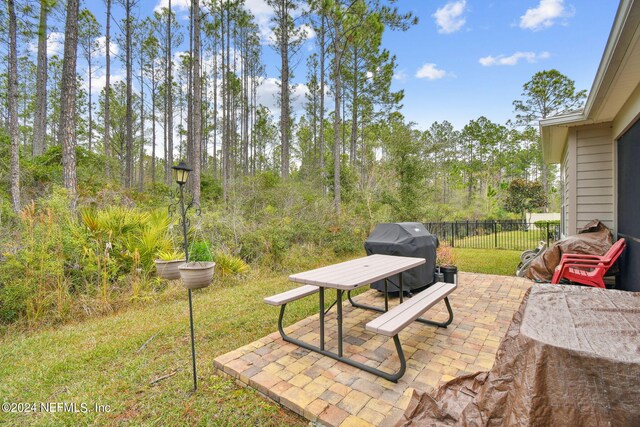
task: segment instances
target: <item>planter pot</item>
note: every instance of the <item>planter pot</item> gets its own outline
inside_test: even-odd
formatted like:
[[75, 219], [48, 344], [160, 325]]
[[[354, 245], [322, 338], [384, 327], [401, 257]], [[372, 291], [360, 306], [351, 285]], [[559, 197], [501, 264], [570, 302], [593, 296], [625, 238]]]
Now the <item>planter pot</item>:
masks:
[[166, 261], [162, 260], [154, 260], [156, 267], [158, 276], [163, 279], [171, 280], [175, 280], [180, 278], [180, 273], [178, 269], [180, 265], [185, 263], [185, 259], [178, 260], [170, 260]]
[[444, 282], [449, 283], [456, 284], [457, 282], [457, 274], [458, 270], [456, 266], [448, 265], [444, 266], [440, 266], [440, 272], [443, 276], [444, 280]]
[[197, 289], [207, 287], [211, 283], [213, 276], [215, 264], [214, 262], [188, 262], [190, 263], [185, 263], [179, 266], [179, 273], [184, 287], [188, 289]]

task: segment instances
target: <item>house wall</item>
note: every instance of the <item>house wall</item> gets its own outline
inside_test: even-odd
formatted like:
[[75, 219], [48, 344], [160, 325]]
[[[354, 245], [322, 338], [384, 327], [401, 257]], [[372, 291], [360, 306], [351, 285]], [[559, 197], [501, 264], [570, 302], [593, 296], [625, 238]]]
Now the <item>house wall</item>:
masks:
[[594, 219], [599, 219], [615, 233], [614, 177], [614, 147], [611, 128], [611, 123], [596, 125], [584, 126], [575, 128], [575, 199], [574, 204], [569, 203], [569, 211], [575, 213], [569, 223], [572, 227], [568, 229], [571, 235], [583, 227], [586, 223]]
[[562, 233], [565, 235], [571, 235], [576, 233], [577, 229], [577, 209], [576, 205], [577, 199], [577, 130], [573, 128], [568, 131], [567, 141], [563, 157], [563, 167], [562, 174], [564, 178], [565, 200], [565, 228]]
[[562, 160], [561, 165], [562, 195], [561, 220], [561, 231], [562, 235], [569, 235], [569, 219], [571, 210], [569, 192], [573, 185], [570, 178], [570, 173], [569, 150], [565, 150]]

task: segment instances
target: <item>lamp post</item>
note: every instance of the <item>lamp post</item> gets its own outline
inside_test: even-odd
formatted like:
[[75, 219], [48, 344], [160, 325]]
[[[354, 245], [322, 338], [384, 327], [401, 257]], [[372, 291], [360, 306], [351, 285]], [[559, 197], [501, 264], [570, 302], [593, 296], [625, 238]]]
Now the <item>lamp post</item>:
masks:
[[[186, 262], [189, 262], [188, 237], [187, 232], [189, 222], [187, 218], [187, 212], [193, 205], [193, 198], [185, 207], [184, 194], [184, 186], [188, 180], [189, 174], [192, 170], [183, 160], [177, 165], [172, 167], [174, 180], [179, 185], [179, 197], [181, 220], [183, 235], [183, 242]], [[193, 319], [192, 296], [192, 290], [188, 289], [190, 327], [191, 341], [192, 359], [193, 381], [194, 391], [197, 391], [197, 375], [196, 366], [195, 345]], [[175, 209], [175, 205], [170, 205], [169, 209], [171, 214]]]

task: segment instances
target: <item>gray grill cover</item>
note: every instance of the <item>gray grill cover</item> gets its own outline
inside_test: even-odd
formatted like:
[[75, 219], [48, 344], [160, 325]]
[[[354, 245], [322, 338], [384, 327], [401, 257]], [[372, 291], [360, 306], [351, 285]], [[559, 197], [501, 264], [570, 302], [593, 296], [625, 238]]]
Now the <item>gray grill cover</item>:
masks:
[[[367, 255], [379, 254], [425, 258], [427, 263], [404, 272], [403, 290], [412, 290], [426, 286], [433, 283], [436, 263], [436, 249], [438, 245], [438, 238], [427, 231], [423, 224], [419, 223], [379, 223], [367, 239], [364, 244]], [[388, 291], [393, 292], [399, 292], [399, 275], [393, 275], [389, 280]], [[372, 289], [384, 290], [384, 281], [379, 281], [371, 284]]]

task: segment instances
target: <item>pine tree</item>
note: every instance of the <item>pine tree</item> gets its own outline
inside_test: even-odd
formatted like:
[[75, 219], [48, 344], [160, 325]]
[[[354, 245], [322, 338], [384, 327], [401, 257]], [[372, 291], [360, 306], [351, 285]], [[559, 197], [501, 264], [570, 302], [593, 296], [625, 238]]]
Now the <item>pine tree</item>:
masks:
[[50, 0], [40, 0], [40, 5], [38, 31], [37, 63], [36, 80], [36, 108], [34, 118], [34, 124], [32, 150], [34, 156], [41, 155], [44, 151], [46, 143], [47, 115], [47, 32], [48, 34], [47, 22], [48, 14], [54, 3]]
[[96, 38], [100, 33], [100, 27], [94, 15], [88, 9], [82, 9], [79, 15], [79, 43], [82, 53], [87, 64], [88, 89], [87, 93], [88, 97], [88, 126], [88, 149], [91, 150], [92, 146], [93, 129], [92, 112], [93, 108], [92, 101], [92, 91], [93, 59], [99, 48]]
[[273, 29], [275, 40], [273, 45], [275, 50], [280, 54], [281, 64], [279, 69], [280, 73], [280, 96], [279, 100], [280, 108], [281, 163], [280, 170], [283, 178], [287, 178], [289, 174], [291, 127], [291, 108], [290, 97], [292, 88], [290, 82], [293, 77], [293, 63], [292, 58], [298, 51], [305, 37], [304, 31], [300, 27], [296, 28], [293, 16], [300, 5], [297, 0], [267, 0], [268, 4], [274, 8]]
[[75, 208], [77, 191], [76, 162], [75, 152], [76, 142], [75, 125], [76, 113], [75, 109], [76, 103], [76, 65], [77, 53], [79, 0], [68, 0], [67, 5], [65, 31], [65, 38], [61, 90], [60, 113], [60, 124], [58, 134], [58, 142], [62, 147], [63, 185], [69, 192], [72, 208]]
[[17, 112], [18, 94], [17, 59], [17, 24], [14, 0], [8, 0], [9, 30], [9, 58], [8, 81], [8, 116], [9, 131], [11, 142], [11, 192], [12, 206], [15, 213], [19, 212], [21, 207], [20, 200], [20, 180], [19, 147], [18, 120]]

